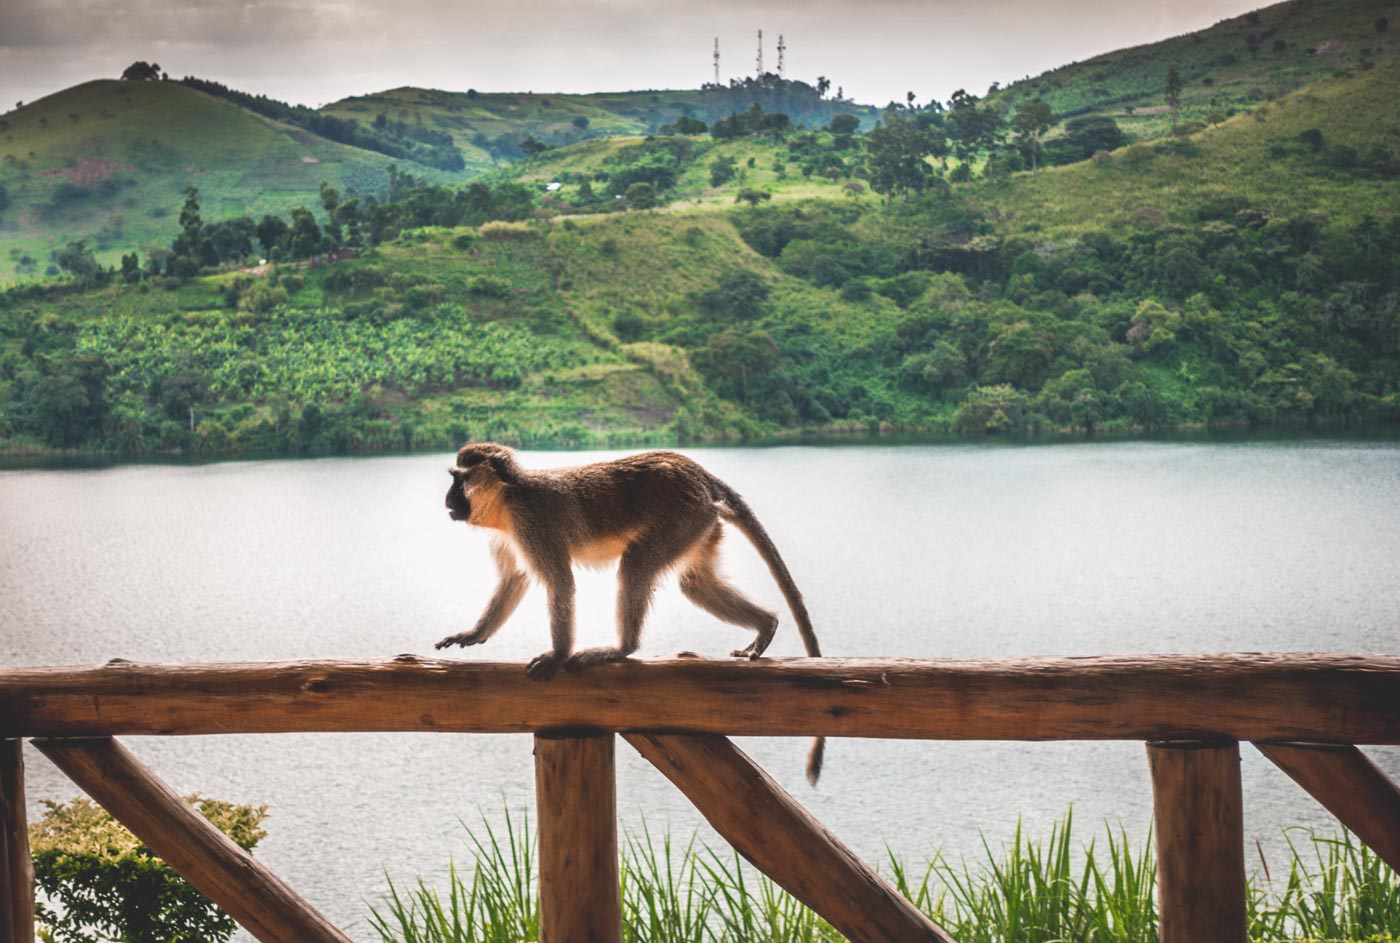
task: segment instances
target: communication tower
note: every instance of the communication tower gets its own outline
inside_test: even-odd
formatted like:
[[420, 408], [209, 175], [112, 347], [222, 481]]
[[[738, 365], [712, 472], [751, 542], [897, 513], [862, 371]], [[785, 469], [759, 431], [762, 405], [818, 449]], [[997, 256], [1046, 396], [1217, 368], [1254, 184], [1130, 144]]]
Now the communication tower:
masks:
[[760, 28], [757, 33], [756, 77], [756, 78], [761, 79], [764, 73], [763, 58], [762, 31]]
[[714, 41], [713, 61], [714, 75], [714, 85], [720, 85], [720, 53], [718, 36]]
[[777, 74], [780, 79], [784, 78], [785, 72], [785, 53], [786, 47], [783, 35], [780, 34], [777, 46], [778, 57]]

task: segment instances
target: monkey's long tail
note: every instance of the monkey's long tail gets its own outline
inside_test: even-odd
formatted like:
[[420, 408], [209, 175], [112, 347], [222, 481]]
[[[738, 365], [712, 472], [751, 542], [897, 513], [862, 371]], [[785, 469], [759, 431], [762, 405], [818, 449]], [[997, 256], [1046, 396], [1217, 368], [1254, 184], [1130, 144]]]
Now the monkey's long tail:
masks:
[[[807, 654], [812, 657], [821, 657], [821, 651], [804, 600], [774, 543], [751, 509], [740, 495], [725, 483], [711, 476], [711, 482], [717, 499], [716, 506], [722, 518], [735, 525], [756, 548], [784, 596], [795, 620]], [[820, 776], [824, 755], [825, 737], [814, 738], [807, 760], [806, 775], [809, 783], [815, 786]]]

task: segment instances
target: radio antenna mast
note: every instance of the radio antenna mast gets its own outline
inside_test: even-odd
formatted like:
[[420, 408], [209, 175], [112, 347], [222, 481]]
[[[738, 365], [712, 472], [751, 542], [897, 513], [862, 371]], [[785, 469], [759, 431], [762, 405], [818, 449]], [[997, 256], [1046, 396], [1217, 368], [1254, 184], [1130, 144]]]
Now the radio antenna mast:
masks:
[[783, 35], [780, 34], [777, 46], [778, 60], [777, 73], [780, 79], [784, 78], [785, 70], [785, 53], [786, 47]]
[[762, 31], [760, 28], [757, 33], [756, 77], [761, 80], [764, 74], [763, 58]]
[[714, 73], [714, 84], [718, 86], [720, 83], [720, 53], [718, 36], [714, 41], [713, 61]]

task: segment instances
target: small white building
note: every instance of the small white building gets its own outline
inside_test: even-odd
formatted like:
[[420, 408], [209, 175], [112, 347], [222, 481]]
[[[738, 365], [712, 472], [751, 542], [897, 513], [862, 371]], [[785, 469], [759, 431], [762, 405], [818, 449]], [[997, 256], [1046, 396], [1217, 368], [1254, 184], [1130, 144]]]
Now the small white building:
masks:
[[546, 192], [554, 192], [560, 190], [563, 185], [559, 182], [551, 182], [545, 185]]

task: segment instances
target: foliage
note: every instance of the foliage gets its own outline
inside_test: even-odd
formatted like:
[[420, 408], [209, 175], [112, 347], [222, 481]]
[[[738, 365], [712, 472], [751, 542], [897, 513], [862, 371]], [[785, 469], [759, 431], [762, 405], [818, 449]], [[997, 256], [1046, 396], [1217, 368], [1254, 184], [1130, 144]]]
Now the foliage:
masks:
[[930, 130], [914, 120], [892, 115], [885, 123], [866, 134], [866, 176], [873, 190], [890, 198], [898, 193], [906, 196], [924, 191], [930, 186], [934, 176], [933, 167], [925, 160], [938, 151], [939, 145]]
[[[1156, 943], [1158, 930], [1155, 864], [1150, 837], [1135, 846], [1120, 826], [1082, 845], [1074, 842], [1072, 814], [1065, 815], [1044, 842], [1026, 836], [1018, 822], [1010, 842], [998, 848], [983, 838], [984, 853], [977, 861], [955, 863], [936, 852], [920, 875], [891, 854], [885, 870], [895, 888], [958, 940], [973, 943]], [[842, 939], [831, 926], [730, 853], [722, 854], [699, 844], [695, 837], [676, 845], [668, 834], [655, 838], [644, 823], [640, 834], [625, 835], [621, 859], [622, 934], [627, 943], [837, 943]], [[381, 907], [372, 907], [371, 924], [384, 943], [524, 943], [537, 932], [533, 854], [528, 822], [523, 815], [517, 821], [508, 817], [504, 836], [483, 825], [484, 837], [467, 829], [476, 862], [468, 877], [450, 863], [443, 891], [421, 877], [402, 895], [392, 881]], [[1250, 939], [1265, 942], [1306, 939], [1314, 943], [1389, 943], [1400, 930], [1400, 912], [1395, 906], [1400, 880], [1372, 853], [1346, 833], [1335, 839], [1309, 835], [1318, 866], [1311, 869], [1298, 847], [1292, 847], [1289, 879], [1283, 888], [1256, 879], [1249, 884]]]
[[[45, 801], [46, 813], [29, 831], [36, 884], [45, 899], [37, 905], [36, 915], [41, 939], [55, 943], [96, 943], [107, 940], [123, 943], [197, 943], [228, 940], [236, 929], [236, 923], [177, 875], [104, 810], [86, 799], [78, 798], [64, 804]], [[261, 827], [267, 806], [240, 805], [193, 795], [185, 800], [244, 850], [251, 851], [266, 834]]]

